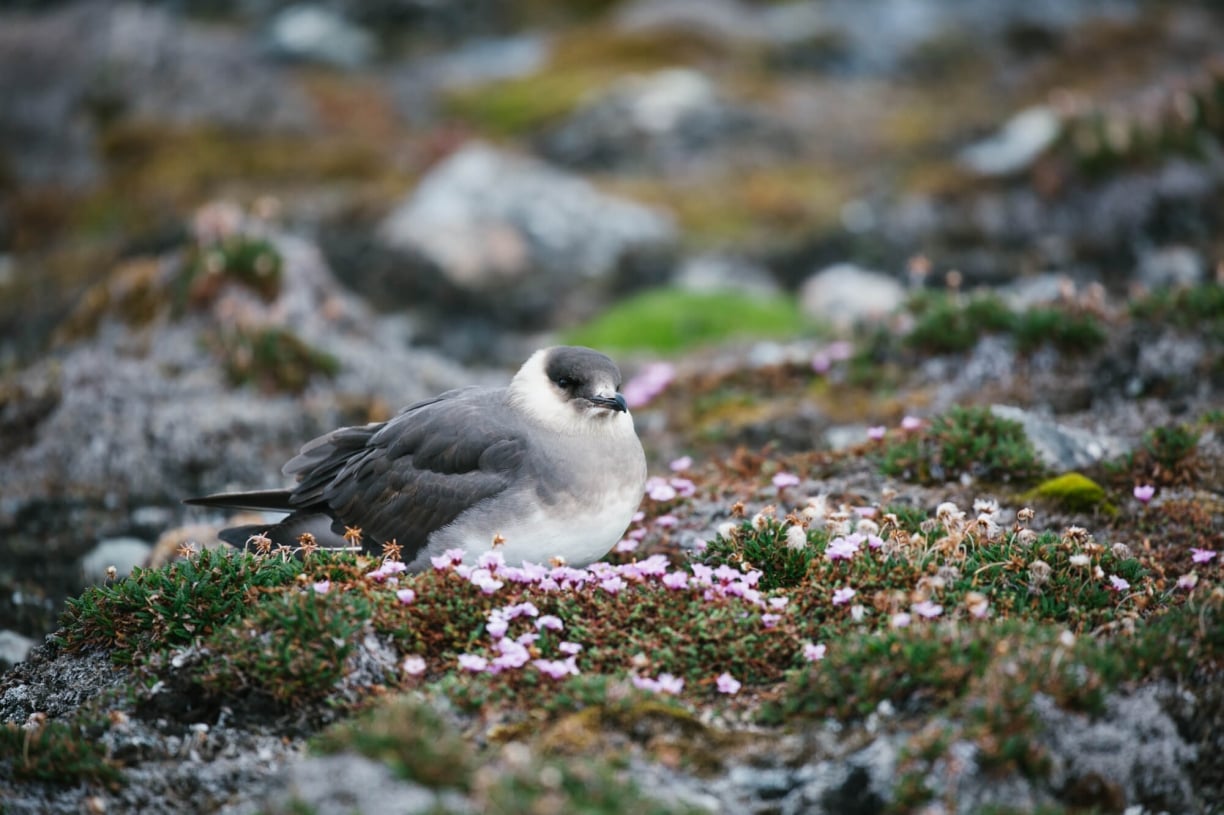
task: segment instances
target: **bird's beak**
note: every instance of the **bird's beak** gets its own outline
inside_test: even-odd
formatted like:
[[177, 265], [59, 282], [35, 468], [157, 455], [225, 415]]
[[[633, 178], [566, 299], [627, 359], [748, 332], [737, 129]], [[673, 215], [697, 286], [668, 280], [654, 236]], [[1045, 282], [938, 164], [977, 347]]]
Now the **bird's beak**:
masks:
[[628, 407], [625, 398], [621, 393], [614, 393], [610, 395], [604, 394], [597, 394], [589, 397], [589, 401], [594, 405], [618, 412], [628, 412]]

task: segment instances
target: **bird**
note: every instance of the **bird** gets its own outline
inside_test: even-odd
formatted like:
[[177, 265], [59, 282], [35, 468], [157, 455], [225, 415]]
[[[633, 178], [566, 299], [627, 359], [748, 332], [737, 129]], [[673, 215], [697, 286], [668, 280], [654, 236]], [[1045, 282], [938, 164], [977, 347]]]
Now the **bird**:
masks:
[[259, 536], [296, 549], [304, 533], [310, 533], [320, 547], [345, 548], [357, 528], [364, 548], [370, 552], [388, 542], [400, 547], [400, 558], [410, 570], [421, 571], [444, 552], [457, 549], [475, 557], [496, 548], [508, 564], [559, 563], [580, 567], [601, 559], [620, 540], [639, 507], [645, 488], [647, 464], [621, 385], [621, 371], [607, 355], [587, 347], [557, 346], [538, 350], [529, 357], [505, 387], [464, 387], [409, 405], [388, 421], [339, 428], [306, 443], [282, 470], [297, 481], [291, 488], [211, 495], [186, 499], [187, 504], [217, 508], [288, 512], [287, 517], [271, 526], [249, 525], [221, 530], [220, 539], [243, 548]]

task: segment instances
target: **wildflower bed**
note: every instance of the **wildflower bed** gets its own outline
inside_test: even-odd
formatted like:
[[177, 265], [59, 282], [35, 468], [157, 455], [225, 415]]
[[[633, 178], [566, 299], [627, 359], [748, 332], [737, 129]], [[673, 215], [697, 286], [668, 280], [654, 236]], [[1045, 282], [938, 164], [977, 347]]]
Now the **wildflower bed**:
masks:
[[[914, 732], [909, 778], [894, 791], [898, 812], [935, 794], [919, 777], [954, 742], [973, 744], [981, 766], [1038, 777], [1049, 767], [1034, 697], [1045, 696], [1063, 709], [1097, 716], [1112, 691], [1152, 680], [1202, 681], [1218, 676], [1224, 639], [1217, 555], [1199, 548], [1177, 574], [1152, 546], [1099, 541], [1084, 528], [1040, 532], [1030, 509], [1011, 513], [992, 501], [978, 501], [970, 513], [945, 502], [930, 516], [901, 506], [834, 507], [826, 498], [799, 499], [786, 513], [769, 505], [750, 517], [738, 503], [713, 539], [685, 554], [667, 536], [701, 487], [682, 462], [676, 475], [651, 481], [647, 506], [611, 559], [585, 568], [537, 564], [507, 565], [496, 548], [468, 564], [459, 551], [441, 554], [424, 574], [409, 574], [391, 544], [383, 558], [303, 549], [273, 553], [195, 552], [168, 566], [90, 590], [70, 604], [56, 641], [66, 652], [103, 647], [115, 664], [133, 671], [127, 699], [97, 699], [73, 721], [5, 727], [0, 773], [27, 779], [117, 783], [126, 761], [79, 746], [83, 733], [104, 731], [113, 708], [139, 709], [150, 696], [169, 687], [186, 700], [181, 712], [259, 709], [324, 722], [374, 707], [362, 717], [323, 731], [318, 750], [355, 749], [380, 758], [420, 783], [488, 797], [544, 794], [530, 786], [478, 785], [478, 749], [463, 740], [445, 716], [424, 712], [445, 698], [459, 717], [478, 715], [490, 743], [533, 739], [555, 753], [625, 753], [605, 731], [641, 732], [645, 718], [671, 735], [636, 745], [701, 773], [725, 761], [710, 752], [716, 734], [751, 725], [803, 730], [806, 722], [835, 719], [848, 726], [884, 711], [943, 725], [934, 743], [927, 727]], [[613, 764], [563, 764], [557, 771], [613, 784]], [[778, 470], [770, 483], [780, 502], [800, 488], [801, 478]], [[637, 795], [631, 784], [607, 799]]]

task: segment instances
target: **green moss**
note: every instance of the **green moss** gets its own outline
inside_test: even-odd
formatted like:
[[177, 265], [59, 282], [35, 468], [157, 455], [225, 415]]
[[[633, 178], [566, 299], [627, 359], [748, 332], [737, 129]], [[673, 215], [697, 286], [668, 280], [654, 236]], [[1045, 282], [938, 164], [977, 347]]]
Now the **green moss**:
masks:
[[1183, 330], [1206, 334], [1217, 340], [1224, 340], [1224, 285], [1217, 283], [1209, 283], [1201, 286], [1160, 289], [1146, 296], [1131, 301], [1129, 308], [1133, 318], [1147, 322], [1169, 325]]
[[386, 763], [400, 777], [433, 789], [446, 788], [468, 789], [471, 783], [472, 765], [472, 751], [454, 727], [448, 722], [429, 703], [407, 696], [398, 696], [380, 702], [351, 720], [333, 726], [312, 740], [311, 747], [317, 752], [328, 754], [349, 750]]
[[220, 332], [209, 340], [222, 360], [228, 379], [235, 385], [253, 384], [265, 390], [300, 393], [316, 375], [329, 379], [339, 371], [339, 364], [335, 357], [312, 347], [287, 328], [268, 326], [264, 327], [238, 327]]
[[746, 521], [728, 538], [719, 537], [708, 543], [704, 559], [710, 566], [743, 564], [764, 572], [759, 585], [764, 590], [794, 587], [805, 581], [811, 560], [819, 556], [828, 538], [827, 532], [808, 529], [805, 534], [807, 545], [794, 549], [787, 545], [786, 533], [787, 525], [771, 518], [765, 520], [758, 528]]
[[1084, 475], [1072, 472], [1044, 481], [1023, 496], [1024, 500], [1042, 499], [1069, 511], [1088, 512], [1098, 508], [1107, 510], [1112, 509], [1106, 500], [1106, 492], [1104, 488]]
[[200, 306], [211, 302], [224, 284], [234, 282], [252, 290], [268, 303], [275, 300], [281, 290], [283, 261], [276, 247], [266, 239], [242, 234], [234, 234], [214, 243], [192, 245], [187, 251], [182, 267], [175, 280], [177, 304], [180, 308], [187, 304]]
[[955, 480], [965, 475], [989, 482], [1027, 482], [1039, 477], [1044, 469], [1020, 423], [996, 417], [987, 407], [957, 408], [933, 418], [928, 427], [888, 441], [880, 455], [880, 467], [884, 474], [922, 483], [937, 484]]
[[738, 338], [792, 337], [812, 329], [802, 317], [794, 300], [788, 297], [752, 297], [737, 293], [697, 293], [674, 289], [657, 289], [636, 295], [616, 305], [590, 323], [566, 333], [567, 342], [618, 351], [650, 351], [663, 354], [674, 353], [697, 346]]
[[981, 337], [991, 334], [1005, 334], [1013, 336], [1020, 353], [1031, 354], [1047, 342], [1066, 354], [1085, 353], [1098, 349], [1105, 341], [1105, 332], [1098, 318], [1092, 314], [1067, 308], [1036, 308], [1014, 314], [996, 295], [975, 295], [965, 298], [941, 292], [922, 292], [911, 299], [907, 307], [917, 318], [915, 325], [906, 336], [905, 342], [912, 347], [927, 353], [960, 353], [970, 350]]
[[80, 714], [70, 721], [49, 721], [39, 726], [27, 728], [14, 723], [0, 724], [0, 780], [33, 781], [66, 786], [77, 786], [83, 782], [113, 786], [122, 780], [120, 769], [107, 755], [107, 749], [99, 738], [110, 727], [105, 718]]
[[1086, 635], [1066, 639], [1063, 626], [1024, 621], [922, 625], [842, 638], [823, 660], [791, 674], [786, 693], [762, 709], [761, 718], [768, 723], [780, 723], [798, 717], [864, 717], [885, 701], [908, 711], [941, 711], [978, 744], [986, 766], [1018, 769], [1031, 774], [1043, 773], [1046, 761], [1039, 743], [1041, 723], [1031, 705], [1035, 695], [1042, 692], [1064, 709], [1099, 715], [1110, 692], [1124, 684], [1154, 677], [1187, 679], [1204, 666], [1218, 665], [1224, 653], [1224, 628], [1220, 624], [1220, 601], [1209, 599], [1199, 607], [1178, 607], [1148, 622], [1138, 623], [1134, 637], [1097, 639]]
[[137, 663], [154, 651], [189, 644], [242, 616], [254, 594], [263, 588], [290, 583], [301, 570], [300, 562], [268, 561], [233, 552], [206, 550], [193, 557], [157, 570], [137, 569], [130, 576], [113, 584], [91, 587], [78, 598], [68, 600], [56, 641], [69, 651], [101, 646], [112, 649], [111, 658], [118, 664]]
[[346, 673], [345, 659], [361, 644], [358, 634], [371, 615], [370, 603], [361, 592], [353, 592], [321, 595], [309, 590], [265, 595], [243, 615], [241, 622], [219, 630], [203, 641], [204, 650], [212, 656], [205, 662], [191, 667], [191, 676], [205, 694], [225, 702], [259, 693], [283, 705], [299, 705], [332, 696], [336, 684]]

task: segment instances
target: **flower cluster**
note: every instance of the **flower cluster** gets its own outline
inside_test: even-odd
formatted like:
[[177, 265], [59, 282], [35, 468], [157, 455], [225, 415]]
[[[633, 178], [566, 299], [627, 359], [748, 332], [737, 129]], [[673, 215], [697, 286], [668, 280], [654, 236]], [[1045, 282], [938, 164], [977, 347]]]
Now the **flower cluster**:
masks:
[[676, 374], [674, 366], [665, 362], [655, 362], [647, 365], [624, 385], [623, 394], [629, 407], [633, 409], [647, 405], [667, 388], [674, 379]]

